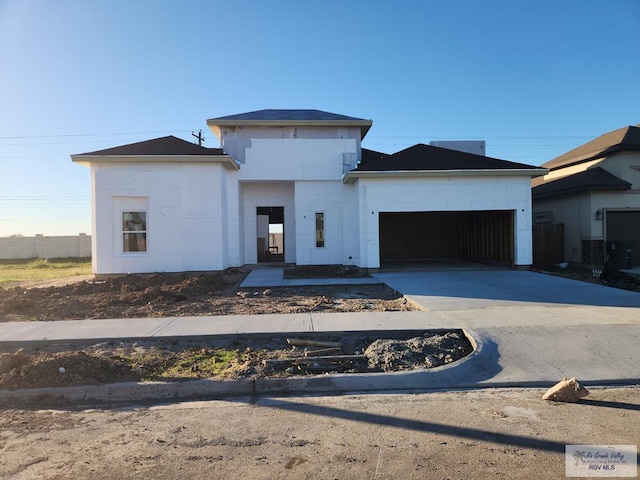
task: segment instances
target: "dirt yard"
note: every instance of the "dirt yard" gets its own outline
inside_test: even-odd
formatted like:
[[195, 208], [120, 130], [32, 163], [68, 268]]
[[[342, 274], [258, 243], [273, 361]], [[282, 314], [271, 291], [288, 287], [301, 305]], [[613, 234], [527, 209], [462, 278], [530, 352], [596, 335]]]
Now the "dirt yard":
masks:
[[65, 285], [63, 281], [48, 283], [43, 286], [19, 286], [7, 289], [0, 288], [0, 321], [18, 321], [125, 318], [214, 315], [323, 312], [392, 311], [406, 311], [416, 309], [409, 302], [396, 292], [382, 285], [343, 286], [337, 287], [304, 287], [261, 289], [241, 291], [238, 286], [249, 272], [243, 269], [231, 268], [219, 273], [194, 275], [176, 274], [127, 275], [99, 281], [85, 280]]
[[637, 410], [640, 388], [593, 388], [590, 397], [574, 405], [541, 401], [542, 390], [493, 388], [405, 394], [328, 395], [243, 397], [204, 401], [170, 402], [142, 406], [27, 409], [5, 408], [0, 416], [0, 478], [20, 480], [104, 479], [135, 480], [211, 479], [278, 480], [327, 479], [354, 480], [366, 479], [441, 480], [479, 479], [542, 480], [565, 478], [565, 445], [601, 442], [610, 445], [637, 445], [640, 422]]
[[[234, 378], [390, 371], [436, 367], [459, 359], [473, 350], [461, 330], [430, 332], [380, 333], [375, 336], [351, 336], [300, 338], [239, 338], [228, 340], [193, 342], [111, 342], [94, 345], [70, 345], [17, 349], [0, 346], [0, 389], [13, 389], [111, 383], [115, 382], [209, 378]], [[0, 321], [23, 321], [213, 315], [320, 312], [404, 311], [416, 309], [396, 292], [383, 285], [300, 287], [251, 290], [240, 290], [239, 285], [249, 272], [233, 268], [220, 273], [201, 275], [173, 274], [128, 275], [99, 281], [85, 278], [71, 283], [63, 281], [37, 286], [21, 286], [0, 290]], [[315, 276], [363, 276], [362, 272], [351, 269], [324, 269], [317, 271], [296, 269], [287, 273], [291, 277], [306, 278]]]

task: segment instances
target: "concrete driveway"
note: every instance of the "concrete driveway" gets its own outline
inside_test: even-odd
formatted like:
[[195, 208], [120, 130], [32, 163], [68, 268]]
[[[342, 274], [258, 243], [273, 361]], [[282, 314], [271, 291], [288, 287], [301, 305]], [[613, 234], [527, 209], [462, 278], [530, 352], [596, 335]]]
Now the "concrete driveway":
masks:
[[622, 290], [529, 271], [480, 269], [480, 270], [434, 271], [404, 271], [374, 274], [374, 276], [417, 302], [430, 311], [439, 311], [504, 306], [547, 305], [572, 305], [640, 308], [640, 293]]
[[[425, 308], [421, 320], [433, 325], [462, 327], [471, 332], [485, 347], [477, 362], [468, 364], [469, 372], [461, 370], [463, 378], [456, 379], [456, 385], [537, 386], [574, 376], [588, 384], [640, 384], [640, 294], [533, 272], [508, 270], [463, 270], [457, 271], [416, 271], [380, 273], [375, 276]], [[412, 315], [406, 313], [404, 323], [408, 324]]]

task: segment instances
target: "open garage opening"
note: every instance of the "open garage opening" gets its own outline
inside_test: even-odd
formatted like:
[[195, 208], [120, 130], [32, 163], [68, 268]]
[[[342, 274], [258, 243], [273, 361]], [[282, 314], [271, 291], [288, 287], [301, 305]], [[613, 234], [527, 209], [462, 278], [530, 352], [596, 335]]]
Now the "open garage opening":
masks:
[[470, 263], [506, 267], [514, 267], [514, 212], [510, 210], [494, 211], [413, 212], [380, 212], [379, 218], [380, 264], [382, 269], [414, 264], [442, 266]]

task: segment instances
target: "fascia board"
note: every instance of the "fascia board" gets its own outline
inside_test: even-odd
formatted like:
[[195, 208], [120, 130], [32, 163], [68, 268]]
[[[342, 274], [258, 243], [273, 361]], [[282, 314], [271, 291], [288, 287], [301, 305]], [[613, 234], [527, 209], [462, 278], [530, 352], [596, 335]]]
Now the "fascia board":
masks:
[[220, 163], [229, 170], [239, 170], [240, 165], [231, 155], [155, 155], [147, 156], [125, 155], [71, 155], [72, 162], [87, 166], [93, 163], [189, 163]]
[[362, 133], [361, 138], [365, 137], [371, 127], [373, 122], [370, 120], [224, 120], [208, 119], [207, 124], [219, 139], [219, 127], [234, 127], [253, 126], [276, 127], [316, 126], [343, 127], [360, 127]]
[[359, 178], [405, 178], [428, 177], [450, 177], [454, 176], [458, 177], [469, 176], [502, 176], [507, 177], [520, 176], [524, 176], [532, 178], [548, 174], [549, 169], [538, 168], [536, 169], [503, 169], [453, 170], [422, 170], [408, 171], [404, 170], [400, 171], [351, 171], [346, 173], [342, 179], [343, 183], [353, 183]]

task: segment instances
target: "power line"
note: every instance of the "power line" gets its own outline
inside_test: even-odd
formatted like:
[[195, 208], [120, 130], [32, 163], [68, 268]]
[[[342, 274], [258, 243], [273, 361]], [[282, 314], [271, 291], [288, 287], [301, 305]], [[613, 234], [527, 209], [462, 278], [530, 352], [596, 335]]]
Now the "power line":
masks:
[[476, 140], [480, 139], [484, 140], [491, 139], [495, 140], [500, 139], [540, 140], [545, 139], [581, 139], [590, 138], [592, 139], [598, 136], [585, 135], [575, 136], [567, 135], [551, 136], [553, 135], [537, 136], [496, 136], [476, 135], [442, 136], [434, 134], [408, 135], [381, 135], [375, 134], [373, 135], [367, 136], [367, 140], [374, 138], [405, 138], [409, 139], [422, 138], [437, 138], [440, 140]]
[[105, 136], [115, 136], [138, 135], [158, 134], [167, 133], [184, 133], [189, 131], [187, 130], [167, 130], [165, 131], [153, 131], [131, 132], [95, 133], [62, 134], [50, 135], [34, 135], [12, 136], [0, 136], [0, 140], [21, 139], [55, 138], [76, 137]]
[[[436, 138], [443, 140], [457, 140], [490, 139], [495, 140], [500, 139], [517, 140], [571, 139], [577, 139], [594, 138], [598, 135], [553, 135], [531, 136], [502, 136], [468, 135], [444, 136], [434, 134], [426, 133], [418, 135], [391, 135], [373, 134], [368, 136], [367, 139], [386, 138], [399, 138], [413, 139]], [[0, 136], [0, 140], [39, 139], [58, 138], [93, 137], [116, 136], [143, 135], [175, 133], [189, 133], [189, 130], [177, 130], [149, 131], [127, 132], [91, 133], [75, 133], [69, 134], [35, 135]], [[191, 132], [197, 139], [198, 136]], [[26, 145], [24, 144], [14, 144], [17, 145]]]
[[71, 144], [75, 145], [86, 144], [95, 144], [97, 141], [82, 141], [80, 142], [74, 141], [70, 142], [54, 142], [32, 143], [10, 143], [0, 144], [0, 147], [28, 146], [39, 146], [60, 145], [71, 145]]

